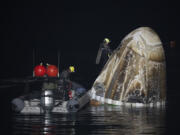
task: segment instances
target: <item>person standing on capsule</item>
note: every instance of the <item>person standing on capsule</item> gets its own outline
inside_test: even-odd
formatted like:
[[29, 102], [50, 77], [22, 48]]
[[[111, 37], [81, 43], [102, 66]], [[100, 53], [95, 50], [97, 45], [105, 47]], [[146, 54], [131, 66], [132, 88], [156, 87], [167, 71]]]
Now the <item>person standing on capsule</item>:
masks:
[[96, 60], [96, 64], [100, 64], [100, 65], [103, 69], [103, 65], [104, 66], [111, 55], [112, 54], [112, 50], [110, 48], [110, 43], [111, 41], [107, 38], [106, 37], [100, 45], [97, 55]]

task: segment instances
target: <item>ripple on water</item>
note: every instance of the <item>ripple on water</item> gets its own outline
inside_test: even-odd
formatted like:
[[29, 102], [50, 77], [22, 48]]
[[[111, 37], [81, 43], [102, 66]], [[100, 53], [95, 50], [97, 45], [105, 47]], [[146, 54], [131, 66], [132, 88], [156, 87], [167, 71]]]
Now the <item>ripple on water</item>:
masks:
[[83, 110], [77, 113], [69, 114], [57, 114], [35, 115], [26, 115], [14, 114], [12, 118], [13, 122], [13, 134], [16, 135], [22, 134], [25, 135], [38, 135], [42, 134], [55, 135], [61, 134], [68, 135], [80, 135], [78, 134], [87, 135], [105, 134], [112, 135], [117, 135], [142, 134], [165, 134], [166, 130], [166, 113], [165, 109], [161, 108], [138, 108], [124, 107], [104, 105], [105, 106], [100, 106], [96, 107], [92, 106], [87, 107]]

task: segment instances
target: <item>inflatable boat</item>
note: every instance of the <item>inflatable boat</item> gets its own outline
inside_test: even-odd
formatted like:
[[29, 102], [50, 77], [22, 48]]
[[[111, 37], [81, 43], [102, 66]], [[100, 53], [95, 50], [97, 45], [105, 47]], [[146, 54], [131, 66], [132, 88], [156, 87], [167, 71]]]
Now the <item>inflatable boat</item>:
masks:
[[55, 86], [57, 84], [53, 82], [46, 81], [45, 83], [44, 81], [40, 91], [31, 92], [27, 94], [23, 95], [13, 99], [11, 103], [12, 103], [12, 107], [13, 111], [23, 114], [33, 114], [52, 113], [64, 113], [77, 112], [88, 104], [90, 100], [90, 91], [91, 90], [87, 91], [80, 85], [74, 82], [71, 83], [72, 87], [72, 88], [68, 93], [63, 90], [62, 89]]

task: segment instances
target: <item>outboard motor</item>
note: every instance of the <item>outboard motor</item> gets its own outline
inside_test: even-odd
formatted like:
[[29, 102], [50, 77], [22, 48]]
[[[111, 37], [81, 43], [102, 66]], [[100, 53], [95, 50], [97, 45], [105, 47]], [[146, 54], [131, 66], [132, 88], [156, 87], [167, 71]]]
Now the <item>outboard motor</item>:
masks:
[[43, 90], [41, 94], [41, 101], [40, 102], [43, 109], [43, 111], [48, 113], [51, 112], [54, 106], [54, 97], [53, 90]]

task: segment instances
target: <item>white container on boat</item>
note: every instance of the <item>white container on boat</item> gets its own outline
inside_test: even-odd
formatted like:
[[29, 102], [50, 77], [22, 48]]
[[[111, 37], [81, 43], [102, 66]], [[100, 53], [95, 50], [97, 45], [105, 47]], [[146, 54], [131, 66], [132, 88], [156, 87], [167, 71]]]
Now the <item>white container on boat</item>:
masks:
[[41, 104], [41, 105], [45, 112], [46, 111], [51, 111], [53, 109], [54, 105], [53, 91], [51, 90], [44, 90], [41, 95], [41, 102], [40, 100]]

